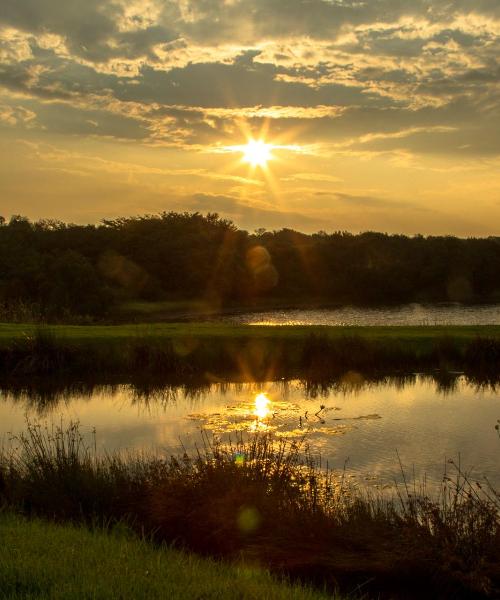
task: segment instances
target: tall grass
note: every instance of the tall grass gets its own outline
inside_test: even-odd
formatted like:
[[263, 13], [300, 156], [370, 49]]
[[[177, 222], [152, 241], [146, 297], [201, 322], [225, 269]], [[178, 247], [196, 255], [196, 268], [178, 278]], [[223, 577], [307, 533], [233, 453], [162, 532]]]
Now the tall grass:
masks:
[[455, 472], [454, 480], [446, 474], [440, 495], [432, 497], [422, 490], [403, 486], [395, 497], [375, 496], [353, 491], [344, 475], [321, 469], [304, 444], [295, 444], [261, 435], [224, 444], [207, 438], [193, 456], [98, 455], [92, 445], [85, 444], [76, 424], [47, 430], [30, 423], [27, 432], [17, 437], [17, 445], [0, 457], [0, 494], [4, 503], [27, 514], [77, 522], [104, 523], [126, 520], [133, 528], [159, 542], [169, 542], [201, 554], [231, 559], [241, 558], [263, 565], [279, 574], [349, 592], [356, 590], [394, 598], [496, 598], [500, 590], [500, 498], [486, 483], [482, 490], [469, 481], [458, 465], [449, 465]]

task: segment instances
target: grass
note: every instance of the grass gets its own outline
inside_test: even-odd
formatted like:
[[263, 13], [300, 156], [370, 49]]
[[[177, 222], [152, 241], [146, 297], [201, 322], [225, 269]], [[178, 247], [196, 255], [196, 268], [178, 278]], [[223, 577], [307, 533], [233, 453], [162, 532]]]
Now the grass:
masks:
[[[134, 339], [140, 337], [166, 339], [193, 337], [203, 339], [208, 337], [218, 339], [260, 339], [277, 341], [290, 339], [303, 340], [312, 334], [326, 336], [334, 339], [348, 336], [377, 341], [396, 340], [424, 346], [437, 339], [449, 338], [464, 342], [477, 337], [500, 338], [500, 325], [442, 326], [329, 326], [285, 325], [277, 327], [201, 322], [203, 323], [188, 322], [190, 323], [166, 323], [111, 325], [52, 325], [47, 327], [56, 337], [77, 343], [92, 340], [96, 341]], [[41, 327], [35, 324], [0, 323], [0, 345], [34, 335]]]
[[176, 324], [103, 326], [59, 326], [43, 327], [31, 325], [0, 324], [0, 373], [6, 376], [26, 376], [64, 374], [74, 375], [101, 374], [132, 378], [140, 375], [182, 379], [192, 377], [212, 381], [233, 379], [248, 381], [289, 377], [320, 381], [354, 370], [366, 374], [438, 369], [445, 370], [459, 370], [488, 379], [500, 374], [500, 326], [420, 327], [317, 327], [302, 326], [261, 327], [203, 323]]
[[83, 442], [76, 425], [46, 431], [31, 423], [26, 434], [19, 436], [16, 448], [0, 457], [0, 498], [6, 506], [30, 516], [42, 516], [61, 522], [85, 523], [89, 525], [127, 522], [131, 528], [160, 544], [175, 544], [196, 554], [262, 565], [274, 574], [348, 593], [359, 592], [393, 598], [452, 598], [457, 599], [496, 598], [500, 592], [500, 497], [486, 482], [480, 489], [471, 483], [455, 464], [454, 478], [446, 475], [440, 495], [431, 498], [424, 488], [403, 486], [394, 497], [364, 495], [349, 488], [344, 475], [321, 470], [304, 448], [263, 435], [225, 445], [206, 439], [204, 448], [193, 456], [100, 456]]
[[68, 524], [63, 526], [52, 524], [36, 519], [30, 520], [8, 512], [0, 513], [0, 600], [68, 600], [86, 600], [90, 598], [106, 600], [151, 600], [163, 598], [174, 598], [180, 600], [259, 600], [263, 598], [271, 600], [320, 600], [326, 596], [306, 588], [278, 583], [266, 572], [257, 568], [243, 565], [229, 565], [165, 547], [155, 548], [145, 541], [137, 538], [124, 526], [118, 526], [106, 532], [95, 528], [90, 530]]

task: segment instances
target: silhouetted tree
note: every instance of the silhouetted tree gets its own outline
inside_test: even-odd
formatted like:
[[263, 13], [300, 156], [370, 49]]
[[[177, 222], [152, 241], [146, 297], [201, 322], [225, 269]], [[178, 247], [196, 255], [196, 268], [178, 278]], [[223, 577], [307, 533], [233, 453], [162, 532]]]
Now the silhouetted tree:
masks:
[[[101, 316], [112, 310], [115, 303], [125, 300], [204, 299], [218, 307], [230, 303], [256, 302], [263, 297], [286, 303], [318, 301], [332, 303], [383, 304], [419, 301], [449, 301], [472, 302], [500, 301], [500, 237], [461, 239], [449, 236], [411, 237], [371, 232], [355, 235], [341, 231], [308, 235], [289, 229], [270, 231], [258, 228], [252, 235], [215, 214], [165, 212], [160, 214], [105, 220], [99, 225], [82, 226], [51, 220], [32, 222], [19, 215], [0, 220], [0, 304], [16, 307], [16, 303], [36, 306], [38, 312], [54, 319], [80, 315]], [[260, 262], [254, 257], [267, 257]]]

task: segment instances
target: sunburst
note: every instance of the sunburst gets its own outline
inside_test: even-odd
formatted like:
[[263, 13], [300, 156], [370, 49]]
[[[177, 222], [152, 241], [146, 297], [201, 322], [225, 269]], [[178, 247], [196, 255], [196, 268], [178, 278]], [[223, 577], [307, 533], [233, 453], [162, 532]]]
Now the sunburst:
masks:
[[247, 144], [241, 147], [243, 155], [242, 161], [249, 164], [253, 167], [259, 167], [263, 168], [267, 166], [267, 162], [272, 159], [272, 150], [273, 146], [264, 142], [263, 140], [256, 140], [250, 139]]

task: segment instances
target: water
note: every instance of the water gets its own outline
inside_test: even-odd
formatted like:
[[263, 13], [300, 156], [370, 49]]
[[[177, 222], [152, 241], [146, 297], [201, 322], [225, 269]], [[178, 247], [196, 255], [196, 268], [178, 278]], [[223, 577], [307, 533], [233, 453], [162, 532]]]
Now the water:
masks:
[[409, 304], [408, 305], [370, 308], [348, 306], [332, 309], [314, 309], [274, 310], [266, 312], [247, 313], [234, 316], [225, 317], [223, 321], [232, 323], [258, 325], [327, 325], [392, 326], [473, 325], [500, 325], [500, 305], [474, 305], [470, 306], [455, 304], [437, 304], [433, 305]]
[[201, 391], [179, 388], [161, 389], [145, 395], [130, 385], [96, 388], [88, 392], [67, 392], [49, 402], [30, 394], [15, 394], [3, 391], [0, 397], [0, 440], [9, 445], [9, 432], [17, 433], [25, 429], [27, 419], [40, 419], [47, 424], [78, 420], [84, 433], [90, 438], [93, 427], [97, 432], [97, 445], [100, 451], [140, 450], [175, 453], [194, 449], [201, 441], [201, 430], [225, 438], [238, 432], [272, 431], [277, 436], [298, 441], [305, 436], [313, 452], [335, 469], [342, 469], [346, 462], [348, 475], [357, 483], [384, 486], [401, 479], [398, 453], [410, 479], [426, 476], [432, 486], [441, 481], [447, 459], [458, 459], [478, 479], [484, 476], [500, 488], [500, 437], [494, 427], [500, 417], [500, 394], [491, 388], [475, 388], [460, 375], [446, 392], [432, 379], [417, 375], [407, 385], [390, 380], [376, 384], [357, 381], [344, 382], [322, 395], [311, 394], [298, 381], [260, 384], [214, 384]]

